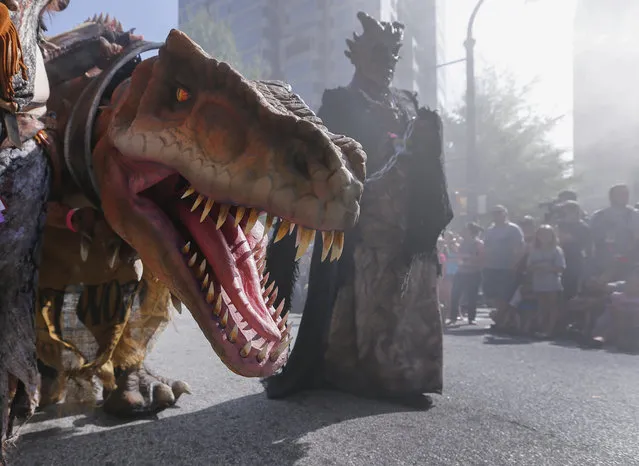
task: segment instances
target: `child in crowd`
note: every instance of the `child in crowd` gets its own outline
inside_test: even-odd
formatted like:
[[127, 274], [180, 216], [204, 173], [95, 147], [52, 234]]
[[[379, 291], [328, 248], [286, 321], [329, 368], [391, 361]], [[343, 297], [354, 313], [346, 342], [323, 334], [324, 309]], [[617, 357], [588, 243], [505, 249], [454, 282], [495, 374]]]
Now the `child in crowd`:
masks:
[[561, 279], [562, 274], [566, 266], [563, 251], [559, 246], [557, 237], [551, 225], [541, 225], [536, 231], [534, 248], [528, 253], [527, 266], [531, 276], [532, 291], [536, 297], [538, 305], [539, 328], [543, 329], [544, 336], [551, 336], [555, 333], [560, 310], [561, 294], [563, 289]]
[[456, 323], [459, 317], [459, 310], [462, 298], [465, 298], [465, 302], [467, 306], [467, 317], [470, 325], [474, 325], [475, 323], [479, 290], [481, 283], [481, 272], [483, 256], [483, 241], [478, 237], [483, 230], [477, 223], [468, 223], [464, 232], [461, 243], [458, 248], [457, 257], [458, 261], [457, 270], [454, 276], [451, 295], [450, 324]]

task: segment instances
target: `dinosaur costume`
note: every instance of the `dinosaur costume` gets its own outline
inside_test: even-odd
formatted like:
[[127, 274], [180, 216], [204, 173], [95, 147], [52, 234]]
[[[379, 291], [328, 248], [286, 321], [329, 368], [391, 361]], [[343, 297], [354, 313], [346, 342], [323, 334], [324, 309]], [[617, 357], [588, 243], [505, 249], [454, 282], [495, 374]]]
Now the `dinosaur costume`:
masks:
[[[442, 389], [442, 330], [436, 289], [438, 266], [435, 250], [437, 238], [452, 218], [442, 163], [441, 121], [435, 113], [419, 106], [415, 94], [390, 87], [403, 35], [403, 24], [377, 21], [363, 13], [358, 13], [365, 32], [349, 40], [346, 54], [355, 66], [355, 74], [349, 86], [325, 91], [319, 115], [329, 129], [352, 137], [361, 142], [367, 154], [367, 178], [362, 199], [360, 222], [346, 233], [343, 259], [337, 263], [323, 262], [325, 239], [317, 236], [311, 265], [308, 295], [296, 344], [282, 373], [265, 380], [268, 397], [284, 397], [303, 389], [332, 387], [365, 396], [390, 398], [422, 406], [431, 402], [423, 393], [440, 393]], [[288, 298], [295, 272], [293, 267], [294, 243], [291, 239], [270, 244], [267, 268], [279, 286], [284, 298]]]
[[[135, 41], [115, 56], [104, 70], [94, 68], [78, 78], [71, 75], [52, 91], [47, 133], [43, 135], [54, 166], [65, 172], [52, 178], [64, 180], [48, 225], [43, 258], [56, 257], [58, 261], [41, 285], [39, 351], [47, 364], [73, 375], [99, 375], [107, 389], [106, 410], [126, 416], [165, 407], [154, 402], [155, 389], [164, 381], [147, 373], [141, 365], [148, 342], [166, 320], [169, 299], [185, 304], [222, 361], [233, 371], [246, 377], [270, 376], [286, 362], [290, 337], [281, 305], [275, 306], [278, 290], [265, 273], [266, 234], [278, 217], [284, 221], [276, 236], [295, 235], [300, 256], [307, 250], [317, 228], [333, 238], [332, 255], [341, 256], [343, 232], [358, 220], [365, 159], [361, 146], [350, 138], [332, 134], [284, 82], [248, 81], [227, 64], [216, 61], [178, 30], [172, 30], [164, 44], [157, 45]], [[96, 338], [98, 358], [76, 353], [69, 329], [77, 325], [55, 316], [74, 314]], [[71, 365], [60, 364], [52, 343], [75, 356]], [[159, 56], [140, 61], [139, 53], [159, 47]], [[139, 257], [143, 265], [142, 281], [138, 283], [134, 257]], [[160, 388], [168, 403], [176, 386]], [[131, 323], [136, 312], [143, 323]], [[67, 214], [64, 206], [81, 209]], [[257, 218], [265, 213], [264, 227]], [[120, 377], [113, 387], [111, 375]], [[94, 211], [94, 221], [84, 221]]]
[[48, 85], [39, 46], [41, 17], [48, 11], [59, 11], [66, 7], [67, 1], [57, 0], [0, 0], [0, 112], [2, 119], [0, 141], [0, 245], [0, 463], [4, 457], [4, 445], [16, 414], [28, 416], [37, 406], [37, 376], [33, 311], [35, 306], [41, 233], [44, 225], [46, 200], [49, 187], [50, 172], [46, 156], [34, 135], [44, 127], [37, 119], [43, 114], [48, 94]]

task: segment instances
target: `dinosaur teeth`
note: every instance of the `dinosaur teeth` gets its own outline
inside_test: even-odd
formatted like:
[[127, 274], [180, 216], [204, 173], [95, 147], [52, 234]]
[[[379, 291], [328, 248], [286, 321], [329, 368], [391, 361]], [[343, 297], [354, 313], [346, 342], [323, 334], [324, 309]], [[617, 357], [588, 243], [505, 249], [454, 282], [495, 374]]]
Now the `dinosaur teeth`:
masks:
[[187, 254], [189, 253], [191, 248], [191, 244], [189, 240], [182, 248], [182, 253], [186, 255]]
[[248, 356], [252, 348], [252, 345], [250, 341], [248, 341], [242, 348], [240, 351], [240, 356], [244, 358]]
[[209, 279], [209, 274], [207, 273], [204, 278], [202, 282], [202, 291], [203, 291], [209, 286], [209, 282], [210, 278]]
[[193, 254], [190, 259], [189, 258], [188, 265], [189, 267], [193, 267], [195, 265], [197, 258], [197, 253], [193, 253]]
[[340, 258], [342, 254], [344, 245], [344, 232], [336, 232], [334, 235], [334, 239], [332, 249], [331, 258], [330, 260], [331, 262]]
[[275, 218], [272, 214], [267, 214], [266, 220], [265, 223], [265, 232], [266, 232], [270, 231], [273, 226], [273, 225]]
[[203, 259], [200, 265], [198, 270], [198, 274], [197, 278], [201, 278], [204, 274], [206, 269], [206, 265], [207, 265], [206, 259]]
[[265, 343], [263, 347], [256, 356], [259, 363], [260, 361], [260, 363], [266, 358], [268, 351], [268, 343]]
[[243, 218], [246, 212], [246, 208], [238, 205], [235, 217], [235, 221], [234, 226], [237, 227]]
[[266, 298], [270, 295], [273, 290], [275, 286], [275, 282], [274, 281], [264, 290], [263, 295], [263, 297]]
[[224, 313], [224, 314], [220, 320], [220, 324], [223, 328], [227, 326], [228, 320], [228, 311], [227, 309]]
[[195, 189], [193, 187], [189, 187], [184, 193], [181, 197], [181, 199], [185, 199], [195, 193]]
[[271, 307], [277, 298], [278, 294], [278, 289], [276, 286], [273, 292], [268, 299], [267, 303], [266, 301], [267, 307]]
[[208, 198], [200, 218], [200, 223], [203, 223], [204, 221], [208, 216], [214, 204], [214, 200]]
[[197, 208], [204, 200], [204, 196], [203, 196], [200, 194], [199, 193], [191, 208], [191, 212], [194, 212]]
[[238, 335], [239, 330], [237, 325], [235, 325], [231, 331], [228, 338], [231, 343], [235, 343], [236, 340]]
[[284, 308], [285, 304], [285, 300], [283, 299], [280, 303], [275, 311], [272, 316], [274, 320], [277, 320], [281, 314]]
[[333, 244], [334, 238], [334, 232], [330, 231], [322, 231], [322, 235], [323, 245], [321, 260], [322, 262], [326, 260]]
[[216, 227], [219, 230], [225, 222], [229, 213], [230, 207], [230, 205], [226, 204], [222, 204], [219, 211], [217, 220]]
[[280, 323], [279, 322], [278, 327], [280, 330], [284, 330], [285, 326], [286, 328], [287, 321], [289, 314], [287, 313], [282, 319]]
[[295, 259], [297, 261], [304, 255], [308, 249], [314, 237], [314, 230], [309, 229], [299, 226], [298, 231], [296, 243], [297, 243], [297, 253]]
[[293, 338], [289, 338], [285, 341], [284, 341], [271, 353], [270, 358], [271, 361], [276, 361], [280, 356], [288, 347], [290, 344]]
[[289, 233], [290, 226], [291, 224], [286, 220], [282, 220], [281, 222], [274, 241], [276, 243], [283, 239], [285, 235]]
[[258, 269], [259, 274], [263, 274], [265, 269], [266, 262], [266, 258], [264, 257], [263, 257], [259, 259], [256, 264]]
[[206, 300], [208, 304], [212, 304], [215, 298], [215, 293], [214, 284], [211, 282], [208, 289], [206, 297]]
[[119, 258], [120, 248], [121, 248], [121, 244], [120, 240], [118, 240], [110, 257], [108, 263], [109, 267], [111, 270], [115, 269]]
[[262, 277], [261, 282], [261, 286], [265, 286], [265, 285], [268, 281], [269, 275], [270, 277], [270, 272], [268, 272]]
[[255, 209], [251, 209], [249, 215], [249, 217], [245, 226], [243, 230], [245, 234], [248, 234], [253, 228], [259, 217], [259, 211]]
[[218, 294], [216, 302], [215, 301], [214, 314], [217, 316], [219, 316], [221, 312], [222, 298], [221, 292], [220, 294]]
[[294, 230], [296, 226], [297, 225], [293, 223], [289, 223], [289, 234], [293, 233]]

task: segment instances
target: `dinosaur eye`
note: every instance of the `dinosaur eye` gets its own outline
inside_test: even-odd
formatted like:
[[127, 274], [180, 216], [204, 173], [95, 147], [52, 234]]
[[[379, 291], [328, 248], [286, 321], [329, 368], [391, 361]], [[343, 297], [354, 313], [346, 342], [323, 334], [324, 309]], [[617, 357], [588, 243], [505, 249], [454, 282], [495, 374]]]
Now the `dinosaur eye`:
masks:
[[179, 102], [184, 102], [190, 99], [191, 97], [190, 93], [184, 89], [182, 88], [178, 88], [176, 92], [176, 100]]

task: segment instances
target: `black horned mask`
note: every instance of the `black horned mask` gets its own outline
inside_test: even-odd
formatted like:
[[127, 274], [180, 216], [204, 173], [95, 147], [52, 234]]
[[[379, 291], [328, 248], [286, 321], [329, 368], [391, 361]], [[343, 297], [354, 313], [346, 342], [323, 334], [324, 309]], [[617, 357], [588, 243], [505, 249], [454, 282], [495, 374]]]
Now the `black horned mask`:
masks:
[[344, 53], [355, 67], [368, 78], [380, 84], [389, 85], [393, 77], [396, 65], [400, 57], [399, 53], [402, 46], [405, 25], [399, 22], [380, 22], [362, 11], [356, 15], [363, 27], [362, 34], [353, 33], [353, 39], [346, 39], [348, 49]]

